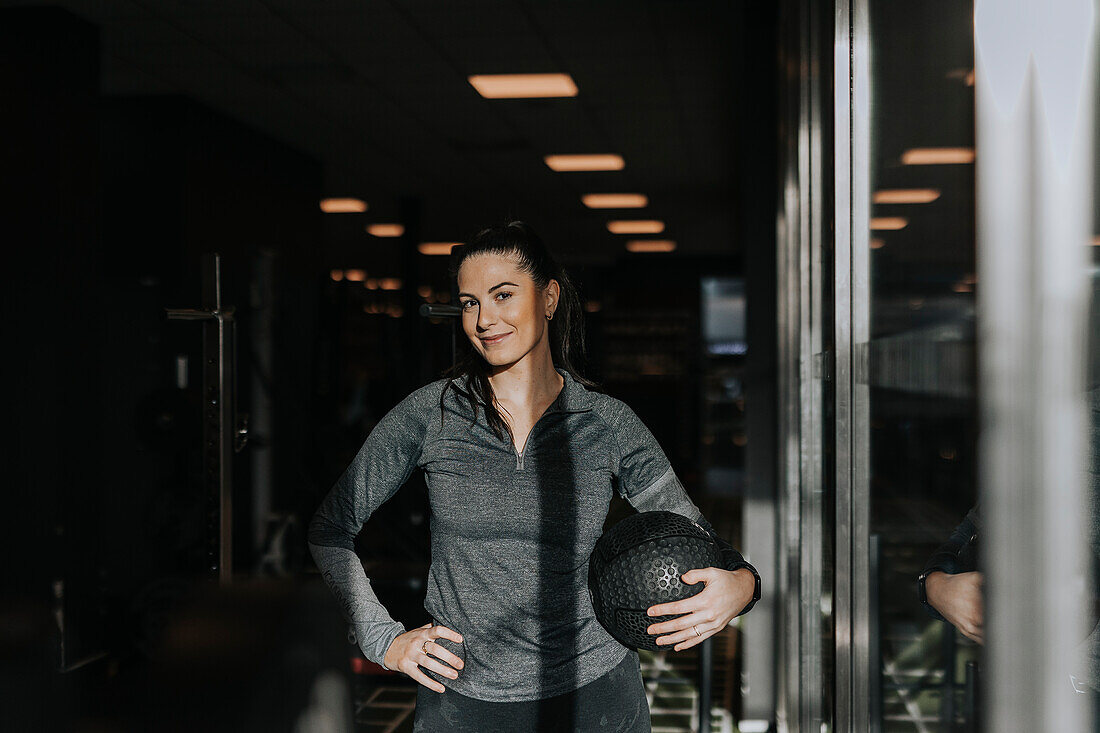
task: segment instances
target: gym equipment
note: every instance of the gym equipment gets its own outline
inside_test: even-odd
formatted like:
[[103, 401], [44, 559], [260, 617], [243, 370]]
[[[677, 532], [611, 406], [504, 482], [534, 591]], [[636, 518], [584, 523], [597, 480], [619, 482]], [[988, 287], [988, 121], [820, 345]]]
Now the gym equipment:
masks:
[[248, 436], [247, 415], [238, 415], [236, 401], [236, 375], [235, 307], [223, 303], [222, 274], [222, 259], [220, 253], [206, 253], [202, 259], [202, 307], [198, 309], [174, 308], [165, 309], [168, 320], [201, 321], [203, 326], [203, 401], [204, 405], [203, 440], [204, 449], [203, 471], [206, 487], [207, 540], [206, 557], [208, 572], [217, 574], [220, 584], [227, 585], [233, 581], [233, 534], [233, 455], [244, 448]]
[[656, 645], [656, 637], [645, 632], [649, 625], [673, 619], [678, 615], [648, 616], [647, 609], [653, 605], [689, 598], [703, 589], [703, 582], [688, 585], [682, 582], [680, 575], [692, 569], [720, 566], [720, 547], [701, 526], [681, 515], [665, 511], [650, 511], [628, 516], [606, 531], [597, 542], [590, 556], [588, 582], [589, 592], [596, 617], [611, 635], [626, 646], [636, 649], [660, 650], [672, 647]]

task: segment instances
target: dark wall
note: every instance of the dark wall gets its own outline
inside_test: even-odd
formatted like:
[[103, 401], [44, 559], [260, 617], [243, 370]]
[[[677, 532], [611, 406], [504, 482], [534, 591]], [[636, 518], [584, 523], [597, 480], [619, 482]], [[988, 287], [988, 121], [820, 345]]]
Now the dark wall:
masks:
[[102, 475], [103, 417], [97, 385], [100, 377], [96, 351], [102, 335], [101, 300], [97, 282], [102, 266], [96, 254], [99, 223], [97, 140], [98, 39], [94, 29], [62, 13], [50, 10], [39, 12], [7, 12], [0, 21], [0, 91], [5, 109], [0, 118], [0, 211], [5, 241], [2, 290], [6, 372], [5, 411], [9, 418], [4, 499], [8, 528], [3, 534], [7, 570], [3, 593], [3, 628], [24, 632], [4, 636], [3, 691], [47, 728], [64, 716], [64, 702], [60, 697], [36, 708], [36, 690], [59, 691], [62, 682], [49, 674], [56, 659], [56, 638], [48, 621], [54, 579], [69, 575], [74, 592], [90, 594], [96, 583], [97, 547], [87, 546], [71, 530], [79, 521], [95, 522], [99, 512], [96, 491], [87, 488]]
[[777, 253], [775, 215], [777, 210], [779, 129], [777, 115], [776, 41], [777, 13], [775, 6], [764, 4], [746, 11], [745, 20], [754, 30], [744, 35], [749, 41], [741, 46], [736, 61], [746, 82], [746, 97], [755, 101], [752, 114], [739, 115], [737, 157], [734, 163], [738, 170], [738, 196], [743, 208], [738, 230], [745, 255], [746, 268], [748, 363], [745, 387], [749, 441], [746, 456], [748, 497], [769, 502], [776, 497], [777, 453]]
[[[291, 506], [306, 482], [316, 367], [318, 293], [322, 281], [320, 215], [321, 166], [310, 159], [186, 99], [141, 97], [104, 99], [102, 133], [104, 169], [105, 250], [113, 261], [107, 278], [117, 307], [130, 312], [114, 324], [133, 360], [143, 364], [141, 424], [129, 430], [140, 444], [145, 465], [130, 469], [135, 478], [156, 474], [161, 485], [176, 485], [177, 503], [159, 508], [165, 516], [203, 511], [195, 502], [199, 477], [187, 473], [198, 470], [199, 425], [187, 422], [199, 416], [195, 390], [202, 378], [199, 368], [201, 326], [196, 323], [162, 321], [165, 307], [199, 307], [201, 296], [201, 261], [204, 253], [219, 252], [223, 260], [223, 302], [236, 308], [238, 411], [249, 412], [250, 391], [255, 381], [275, 401], [274, 430], [255, 426], [251, 446], [271, 445], [275, 462], [274, 508]], [[254, 319], [261, 304], [254, 281], [257, 259], [262, 253], [273, 257], [274, 365], [261, 370], [253, 353]], [[236, 565], [250, 567], [249, 451], [238, 455], [235, 483]], [[173, 372], [178, 355], [189, 357], [190, 403], [184, 404]]]
[[100, 512], [95, 494], [86, 488], [102, 476], [103, 420], [98, 352], [103, 333], [101, 277], [102, 263], [97, 251], [100, 225], [98, 138], [98, 37], [94, 28], [58, 11], [8, 12], [0, 24], [0, 91], [5, 101], [0, 154], [2, 218], [7, 242], [3, 292], [6, 351], [11, 371], [6, 392], [13, 422], [9, 446], [14, 465], [5, 514], [14, 520], [6, 557], [22, 559], [9, 565], [14, 587], [35, 591], [37, 599], [51, 597], [51, 581], [69, 569], [74, 587], [93, 585], [98, 547], [86, 547], [69, 531], [80, 521], [95, 522]]
[[[246, 412], [253, 379], [262, 379], [278, 405], [273, 429], [255, 439], [274, 446], [275, 508], [293, 507], [309, 472], [320, 262], [322, 166], [304, 155], [186, 99], [170, 97], [107, 98], [100, 94], [98, 29], [56, 8], [0, 11], [0, 94], [5, 101], [0, 121], [0, 206], [6, 241], [3, 296], [11, 428], [9, 484], [4, 509], [14, 528], [5, 534], [9, 561], [8, 607], [57, 611], [64, 635], [42, 626], [27, 651], [47, 670], [107, 650], [123, 657], [149, 652], [166, 607], [188, 582], [212, 577], [204, 558], [207, 524], [200, 470], [200, 324], [165, 320], [165, 308], [200, 306], [202, 253], [221, 252], [225, 263], [224, 300], [238, 309], [239, 409]], [[274, 364], [271, 374], [255, 376], [247, 334], [256, 303], [251, 285], [256, 257], [264, 251], [274, 258]], [[240, 459], [236, 476], [237, 566], [251, 567], [249, 461]], [[179, 357], [188, 363], [186, 388], [176, 382]]]
[[[166, 308], [198, 308], [202, 293], [202, 255], [221, 253], [223, 305], [235, 308], [238, 413], [249, 413], [251, 388], [257, 381], [273, 400], [276, 412], [270, 428], [253, 425], [252, 446], [271, 445], [275, 462], [273, 508], [292, 506], [306, 481], [315, 362], [317, 294], [320, 281], [320, 166], [306, 157], [186, 99], [175, 97], [104, 98], [101, 113], [104, 287], [108, 313], [105, 352], [110, 428], [117, 454], [127, 458], [112, 469], [104, 528], [119, 599], [152, 582], [156, 588], [165, 574], [189, 575], [211, 571], [205, 543], [211, 532], [209, 505], [201, 474], [201, 324], [163, 319]], [[259, 369], [251, 341], [257, 308], [256, 265], [261, 253], [273, 257], [274, 362], [271, 369]], [[244, 571], [253, 567], [250, 450], [236, 455], [234, 479], [234, 566]], [[187, 389], [179, 389], [175, 370], [181, 356], [187, 362]]]

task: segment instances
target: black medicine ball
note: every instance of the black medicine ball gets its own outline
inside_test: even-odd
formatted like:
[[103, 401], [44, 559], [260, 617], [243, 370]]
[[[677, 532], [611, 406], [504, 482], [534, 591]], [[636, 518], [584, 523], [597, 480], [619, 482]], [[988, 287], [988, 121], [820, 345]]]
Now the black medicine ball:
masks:
[[604, 533], [596, 543], [589, 561], [588, 587], [596, 617], [614, 638], [630, 648], [652, 650], [671, 649], [672, 645], [657, 646], [656, 637], [645, 632], [649, 625], [673, 619], [678, 615], [648, 616], [647, 609], [656, 604], [679, 600], [698, 594], [704, 587], [702, 581], [688, 586], [679, 577], [688, 570], [720, 566], [720, 548], [701, 526], [681, 515], [665, 511], [640, 512], [625, 518]]

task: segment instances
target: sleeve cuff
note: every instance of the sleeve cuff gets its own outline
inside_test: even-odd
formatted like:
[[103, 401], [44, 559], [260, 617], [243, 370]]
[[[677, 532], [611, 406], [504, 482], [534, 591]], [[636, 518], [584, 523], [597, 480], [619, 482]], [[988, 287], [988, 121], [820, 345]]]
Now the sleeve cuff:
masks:
[[385, 669], [390, 670], [384, 663], [384, 657], [395, 638], [406, 631], [405, 627], [398, 621], [391, 624], [370, 624], [353, 626], [356, 642], [361, 652], [368, 660], [381, 666]]
[[749, 612], [759, 600], [761, 596], [761, 579], [759, 573], [751, 564], [744, 560], [734, 563], [727, 569], [731, 571], [742, 569], [748, 569], [754, 577], [755, 581], [754, 593], [750, 602], [736, 615], [739, 617]]
[[921, 577], [926, 578], [929, 573], [934, 572], [943, 572], [950, 575], [955, 573], [953, 568], [949, 569], [944, 567], [932, 565], [923, 570], [917, 581], [918, 585], [917, 589], [918, 595], [918, 599], [926, 612], [933, 618], [946, 623], [948, 621], [926, 600], [925, 593], [921, 593]]

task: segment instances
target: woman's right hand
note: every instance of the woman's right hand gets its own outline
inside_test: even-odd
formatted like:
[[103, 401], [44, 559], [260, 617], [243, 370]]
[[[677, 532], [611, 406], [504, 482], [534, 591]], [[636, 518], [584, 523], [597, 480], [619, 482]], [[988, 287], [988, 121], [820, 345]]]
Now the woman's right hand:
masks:
[[[459, 657], [433, 640], [442, 637], [460, 644], [464, 641], [460, 634], [444, 626], [429, 623], [398, 635], [384, 654], [384, 663], [387, 668], [403, 672], [422, 685], [440, 693], [445, 692], [445, 687], [426, 675], [419, 667], [423, 667], [448, 678], [456, 679], [464, 664]], [[450, 666], [443, 664], [445, 660]]]

